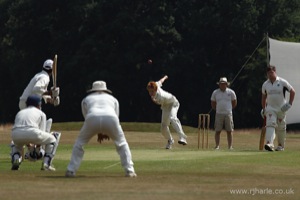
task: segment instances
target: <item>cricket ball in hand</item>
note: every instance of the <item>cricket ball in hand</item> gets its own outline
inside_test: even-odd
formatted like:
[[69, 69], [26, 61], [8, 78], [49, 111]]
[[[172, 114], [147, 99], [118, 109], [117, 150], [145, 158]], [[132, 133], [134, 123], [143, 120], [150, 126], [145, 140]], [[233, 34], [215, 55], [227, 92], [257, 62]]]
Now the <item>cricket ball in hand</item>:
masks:
[[152, 64], [152, 60], [150, 59], [148, 59], [148, 64]]

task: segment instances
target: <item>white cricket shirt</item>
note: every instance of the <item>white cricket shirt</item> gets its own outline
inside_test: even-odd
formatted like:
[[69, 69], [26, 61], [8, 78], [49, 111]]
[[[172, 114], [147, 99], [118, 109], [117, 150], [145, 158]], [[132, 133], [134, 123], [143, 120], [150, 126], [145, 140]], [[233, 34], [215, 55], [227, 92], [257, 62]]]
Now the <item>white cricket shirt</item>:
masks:
[[33, 106], [30, 106], [26, 108], [19, 111], [16, 116], [13, 128], [36, 128], [41, 130], [44, 131], [46, 130], [46, 116], [44, 112], [43, 112], [39, 109]]
[[267, 105], [272, 107], [276, 109], [280, 109], [282, 106], [282, 105], [286, 103], [285, 94], [285, 90], [289, 91], [293, 88], [286, 80], [282, 78], [277, 76], [273, 84], [269, 79], [264, 82], [262, 86], [262, 94], [268, 95], [267, 96]]
[[41, 97], [43, 93], [45, 93], [47, 90], [48, 85], [50, 81], [50, 78], [47, 72], [43, 70], [42, 71], [34, 76], [29, 83], [23, 92], [22, 97], [21, 95], [20, 100], [27, 100], [28, 96], [33, 95], [37, 95]]
[[161, 82], [159, 81], [156, 82], [156, 83], [158, 87], [157, 89], [156, 96], [155, 94], [154, 99], [158, 104], [163, 106], [164, 105], [173, 103], [177, 100], [174, 95], [173, 95], [170, 93], [166, 91], [161, 88], [162, 86]]
[[119, 117], [119, 103], [117, 99], [111, 95], [104, 92], [93, 92], [87, 96], [83, 99], [81, 104], [82, 112], [82, 113], [85, 119], [88, 114], [93, 114], [106, 115]]

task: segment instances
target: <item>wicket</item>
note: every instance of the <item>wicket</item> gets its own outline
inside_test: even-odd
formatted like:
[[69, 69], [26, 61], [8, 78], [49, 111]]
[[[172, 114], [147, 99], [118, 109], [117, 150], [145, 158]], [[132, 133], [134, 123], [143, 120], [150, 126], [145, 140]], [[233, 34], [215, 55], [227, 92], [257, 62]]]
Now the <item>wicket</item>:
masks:
[[208, 114], [199, 114], [198, 129], [199, 129], [198, 136], [198, 150], [200, 147], [200, 142], [203, 150], [205, 147], [207, 150], [209, 146], [208, 143], [208, 137], [210, 121], [210, 115]]

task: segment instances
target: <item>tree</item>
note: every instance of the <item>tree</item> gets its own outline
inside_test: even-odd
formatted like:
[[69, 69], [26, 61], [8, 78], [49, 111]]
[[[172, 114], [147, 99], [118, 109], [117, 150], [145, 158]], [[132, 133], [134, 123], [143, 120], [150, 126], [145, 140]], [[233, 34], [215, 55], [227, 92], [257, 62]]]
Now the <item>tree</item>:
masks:
[[[199, 113], [206, 113], [210, 111], [210, 95], [217, 86], [215, 84], [222, 75], [231, 80], [235, 79], [232, 85], [238, 96], [238, 106], [235, 111], [236, 127], [260, 127], [259, 117], [260, 105], [260, 88], [264, 78], [264, 67], [266, 63], [266, 47], [263, 43], [256, 49], [267, 33], [274, 38], [283, 38], [287, 40], [299, 41], [299, 0], [283, 1], [270, 0], [266, 2], [250, 0], [234, 0], [224, 1], [218, 0], [204, 1], [188, 0], [134, 1], [126, 2], [118, 0], [83, 0], [66, 1], [0, 0], [0, 19], [1, 53], [0, 57], [1, 71], [0, 77], [3, 96], [0, 100], [1, 122], [11, 122], [18, 109], [18, 99], [31, 77], [40, 70], [44, 60], [58, 54], [58, 84], [61, 89], [61, 106], [54, 108], [45, 104], [43, 110], [56, 121], [81, 121], [80, 102], [95, 80], [105, 80], [121, 104], [121, 121], [160, 121], [160, 110], [152, 104], [145, 88], [148, 81], [157, 80], [166, 73], [170, 77], [163, 87], [178, 98], [181, 104], [179, 116], [184, 124], [196, 126]], [[152, 66], [146, 63], [150, 57], [153, 61]], [[9, 89], [5, 87], [9, 81]], [[247, 65], [243, 66], [248, 59]]]

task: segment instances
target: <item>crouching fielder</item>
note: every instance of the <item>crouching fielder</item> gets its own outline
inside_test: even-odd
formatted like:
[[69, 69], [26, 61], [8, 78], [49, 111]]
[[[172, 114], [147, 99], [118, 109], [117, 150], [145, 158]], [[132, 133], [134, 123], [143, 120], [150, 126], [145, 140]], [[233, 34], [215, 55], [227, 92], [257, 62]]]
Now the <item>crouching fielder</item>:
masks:
[[[267, 67], [267, 74], [268, 80], [265, 81], [262, 86], [262, 113], [266, 118], [266, 135], [265, 139], [266, 143], [264, 148], [269, 151], [274, 151], [274, 144], [273, 144], [276, 134], [278, 141], [278, 145], [275, 150], [279, 151], [283, 151], [285, 147], [286, 129], [286, 113], [291, 107], [294, 100], [295, 92], [294, 88], [286, 80], [282, 78], [277, 76], [276, 71], [276, 67], [271, 65]], [[289, 98], [289, 102], [286, 101], [285, 96], [286, 91], [290, 92]]]
[[[40, 110], [41, 106], [41, 99], [39, 96], [31, 95], [27, 98], [26, 105], [28, 106], [17, 113], [11, 135], [13, 143], [12, 148], [11, 156], [12, 160], [12, 170], [18, 170], [20, 165], [22, 161], [21, 152], [25, 144], [38, 144], [38, 146], [33, 153], [37, 159], [44, 157], [41, 170], [55, 171], [55, 168], [51, 165], [59, 142], [60, 137], [60, 133], [53, 133], [46, 132], [46, 116], [44, 112]], [[45, 150], [42, 149], [41, 146], [45, 146]]]
[[84, 155], [84, 151], [83, 146], [88, 143], [93, 136], [98, 135], [98, 141], [101, 143], [102, 140], [109, 137], [114, 141], [116, 149], [120, 157], [122, 167], [124, 168], [126, 178], [127, 177], [136, 177], [136, 174], [133, 165], [131, 153], [123, 131], [120, 124], [119, 119], [119, 105], [118, 100], [111, 95], [111, 91], [107, 89], [106, 82], [102, 81], [95, 81], [93, 84], [92, 89], [88, 90], [88, 94], [82, 101], [81, 106], [83, 115], [85, 119], [83, 126], [80, 131], [79, 135], [73, 147], [72, 156], [65, 175], [67, 177], [74, 177], [77, 170], [78, 170]]

